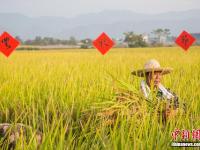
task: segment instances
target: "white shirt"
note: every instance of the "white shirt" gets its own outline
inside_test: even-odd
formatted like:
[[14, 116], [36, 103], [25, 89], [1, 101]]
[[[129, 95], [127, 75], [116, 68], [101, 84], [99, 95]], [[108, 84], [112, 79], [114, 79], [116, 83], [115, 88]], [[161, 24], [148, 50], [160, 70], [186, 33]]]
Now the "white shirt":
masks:
[[[140, 87], [142, 91], [143, 95], [144, 93], [145, 98], [149, 98], [151, 91], [149, 87], [145, 81], [143, 80], [142, 79]], [[172, 94], [160, 83], [158, 87], [158, 88], [162, 93], [164, 98], [169, 99], [167, 100], [174, 98], [173, 94]]]

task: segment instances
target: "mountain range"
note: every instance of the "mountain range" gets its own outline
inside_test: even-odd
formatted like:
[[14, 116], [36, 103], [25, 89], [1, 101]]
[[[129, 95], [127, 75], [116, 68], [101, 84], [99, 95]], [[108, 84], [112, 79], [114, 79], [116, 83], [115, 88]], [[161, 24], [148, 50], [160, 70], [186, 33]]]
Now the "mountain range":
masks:
[[46, 37], [44, 36], [65, 39], [73, 36], [78, 39], [87, 38], [96, 38], [101, 32], [105, 32], [114, 38], [121, 38], [124, 32], [132, 31], [139, 34], [147, 33], [151, 33], [153, 29], [162, 28], [167, 28], [171, 30], [171, 35], [177, 35], [183, 30], [193, 33], [200, 32], [200, 10], [189, 10], [185, 11], [169, 12], [157, 14], [153, 14], [137, 13], [132, 11], [122, 10], [106, 10], [96, 13], [91, 13], [79, 15], [75, 17], [68, 18], [64, 17], [51, 16], [31, 17], [22, 14], [16, 13], [0, 13], [0, 33], [6, 31], [10, 33], [14, 36], [19, 36], [23, 39], [31, 39], [37, 36]]

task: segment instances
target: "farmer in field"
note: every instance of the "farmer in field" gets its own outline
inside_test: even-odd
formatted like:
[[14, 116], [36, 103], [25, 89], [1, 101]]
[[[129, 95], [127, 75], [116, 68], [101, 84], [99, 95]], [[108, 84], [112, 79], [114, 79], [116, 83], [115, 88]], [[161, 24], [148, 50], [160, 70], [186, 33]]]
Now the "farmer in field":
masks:
[[[165, 68], [161, 67], [158, 61], [154, 59], [151, 59], [145, 63], [144, 68], [139, 70], [133, 71], [132, 74], [136, 76], [143, 77], [146, 79], [144, 80], [142, 80], [140, 85], [141, 91], [146, 99], [152, 99], [152, 95], [154, 94], [159, 100], [167, 100], [167, 102], [169, 102], [173, 100], [173, 109], [175, 110], [177, 109], [179, 104], [178, 99], [178, 97], [168, 89], [164, 87], [161, 83], [162, 76], [167, 74], [171, 73], [173, 69], [171, 68]], [[171, 115], [170, 114], [169, 108], [166, 108], [166, 112], [165, 110], [166, 116], [167, 116]], [[171, 105], [168, 106], [171, 107]]]

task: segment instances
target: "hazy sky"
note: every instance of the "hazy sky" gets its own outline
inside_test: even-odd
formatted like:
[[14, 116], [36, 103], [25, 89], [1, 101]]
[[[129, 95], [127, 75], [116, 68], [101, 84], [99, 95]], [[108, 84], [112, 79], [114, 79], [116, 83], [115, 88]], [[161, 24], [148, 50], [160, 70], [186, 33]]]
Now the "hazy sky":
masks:
[[193, 9], [200, 9], [200, 0], [0, 0], [0, 12], [16, 12], [24, 14], [30, 16], [62, 16], [69, 17], [81, 14], [83, 14], [91, 12], [98, 12], [106, 9], [113, 10], [117, 9], [126, 10], [130, 10], [135, 12], [150, 13], [157, 13], [171, 11], [175, 11]]

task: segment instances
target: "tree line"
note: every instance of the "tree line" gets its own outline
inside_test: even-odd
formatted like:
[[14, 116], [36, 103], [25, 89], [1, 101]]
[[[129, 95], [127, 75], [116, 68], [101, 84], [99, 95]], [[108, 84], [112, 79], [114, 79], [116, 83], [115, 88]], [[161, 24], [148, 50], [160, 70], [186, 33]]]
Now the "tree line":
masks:
[[[78, 43], [81, 48], [88, 48], [92, 47], [92, 39], [88, 38], [82, 39], [83, 40], [78, 40], [74, 37], [73, 36], [66, 40], [49, 37], [43, 37], [37, 36], [33, 39], [32, 40], [30, 39], [23, 41], [18, 35], [16, 38], [19, 42], [20, 40], [21, 45], [39, 46], [58, 45], [78, 45]], [[131, 31], [132, 32], [126, 32], [123, 34], [125, 38], [121, 39], [121, 42], [126, 43], [128, 47], [145, 47], [149, 46], [149, 42], [148, 44], [146, 40], [145, 42], [143, 35], [141, 34], [137, 34]], [[170, 33], [171, 34], [169, 29], [163, 29], [159, 28], [157, 29], [152, 31], [151, 33], [154, 37], [158, 39], [156, 44], [158, 44], [162, 43], [161, 38], [162, 37], [169, 37]], [[112, 40], [116, 41], [115, 39]]]
[[39, 36], [37, 36], [33, 39], [32, 40], [30, 39], [24, 41], [18, 36], [14, 37], [23, 45], [27, 45], [40, 46], [55, 45], [76, 45], [77, 43], [77, 39], [76, 41], [75, 37], [71, 37], [67, 40], [64, 40], [51, 37], [43, 37], [43, 38]]

